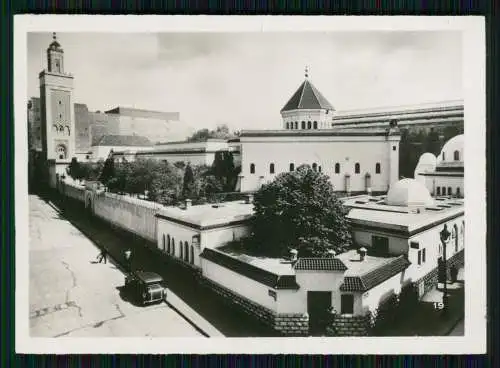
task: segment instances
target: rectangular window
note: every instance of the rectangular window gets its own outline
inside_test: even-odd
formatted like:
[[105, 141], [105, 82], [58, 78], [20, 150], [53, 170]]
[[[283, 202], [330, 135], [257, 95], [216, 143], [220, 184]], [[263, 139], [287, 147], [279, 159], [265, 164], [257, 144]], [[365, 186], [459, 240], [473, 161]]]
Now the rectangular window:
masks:
[[341, 296], [341, 314], [353, 314], [354, 304], [354, 296], [351, 294], [344, 294], [342, 295]]
[[386, 237], [377, 236], [373, 235], [372, 238], [372, 251], [371, 253], [375, 256], [384, 256], [388, 255], [389, 251], [389, 239]]
[[425, 263], [426, 261], [426, 249], [424, 249], [426, 248], [422, 249], [422, 263]]
[[421, 256], [422, 254], [420, 249], [418, 252], [418, 265], [421, 265], [422, 261], [421, 263]]

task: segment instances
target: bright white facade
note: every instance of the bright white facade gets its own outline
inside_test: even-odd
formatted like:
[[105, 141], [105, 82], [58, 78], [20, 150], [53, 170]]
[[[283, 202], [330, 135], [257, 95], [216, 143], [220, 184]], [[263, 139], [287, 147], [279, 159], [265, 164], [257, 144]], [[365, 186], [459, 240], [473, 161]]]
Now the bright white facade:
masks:
[[221, 246], [230, 241], [242, 238], [248, 234], [248, 220], [253, 216], [253, 204], [242, 201], [225, 202], [217, 205], [210, 204], [191, 206], [189, 200], [184, 208], [174, 207], [167, 207], [157, 213], [157, 235], [158, 248], [167, 254], [187, 264], [197, 267], [201, 267], [199, 255], [205, 248], [215, 248]]
[[[437, 278], [437, 266], [445, 257], [447, 261], [456, 258], [458, 263], [463, 262], [464, 236], [465, 228], [463, 200], [459, 199], [437, 198], [433, 200], [423, 184], [413, 179], [404, 179], [392, 186], [387, 196], [360, 196], [344, 200], [344, 204], [351, 209], [347, 217], [351, 223], [354, 241], [357, 247], [364, 247], [368, 249], [368, 254], [378, 254], [384, 256], [395, 256], [404, 255], [412, 265], [406, 270], [404, 277], [404, 283], [411, 282], [418, 286], [420, 296], [435, 285], [435, 277], [428, 279], [428, 275], [434, 272]], [[450, 234], [445, 253], [440, 238], [440, 232], [446, 227]]]
[[450, 139], [443, 147], [439, 155], [435, 157], [430, 153], [424, 153], [420, 158], [415, 171], [415, 178], [426, 186], [429, 192], [434, 196], [451, 196], [463, 198], [464, 194], [464, 135], [462, 134]]
[[264, 184], [272, 180], [280, 173], [292, 171], [304, 163], [329, 176], [335, 190], [348, 192], [387, 191], [390, 184], [398, 180], [399, 150], [400, 137], [397, 130], [388, 129], [386, 130], [372, 130], [367, 132], [343, 130], [296, 131], [292, 130], [258, 131], [243, 131], [240, 136], [242, 168], [240, 178], [242, 192], [256, 191]]

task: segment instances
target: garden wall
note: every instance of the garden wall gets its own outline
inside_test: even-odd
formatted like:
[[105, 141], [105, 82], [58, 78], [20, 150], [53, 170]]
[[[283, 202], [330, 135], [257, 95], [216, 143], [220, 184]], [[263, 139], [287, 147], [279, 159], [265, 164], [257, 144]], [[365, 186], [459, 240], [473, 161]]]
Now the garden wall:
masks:
[[85, 186], [81, 185], [75, 183], [73, 184], [62, 181], [61, 180], [60, 189], [62, 193], [62, 194], [66, 196], [74, 199], [79, 201], [83, 203], [85, 199]]

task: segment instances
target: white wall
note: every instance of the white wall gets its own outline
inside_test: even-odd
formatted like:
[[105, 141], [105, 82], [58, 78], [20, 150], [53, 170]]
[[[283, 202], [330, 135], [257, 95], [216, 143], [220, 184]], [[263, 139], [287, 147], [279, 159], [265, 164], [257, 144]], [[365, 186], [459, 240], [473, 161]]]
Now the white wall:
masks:
[[354, 231], [353, 229], [354, 239], [356, 243], [365, 247], [369, 249], [372, 245], [372, 235], [378, 236], [387, 237], [389, 242], [389, 253], [393, 255], [397, 255], [406, 254], [408, 251], [408, 239], [395, 236], [385, 232], [381, 231], [375, 231], [371, 230], [367, 231], [355, 229]]
[[457, 195], [457, 188], [460, 188], [460, 197], [464, 197], [464, 177], [436, 176], [422, 175], [418, 175], [417, 177], [419, 181], [423, 182], [431, 194], [431, 195], [436, 196], [437, 194], [437, 187], [440, 187], [441, 189], [440, 195], [443, 195], [442, 191], [442, 187], [446, 187], [446, 195], [448, 195], [448, 187], [451, 187], [452, 191], [452, 195]]
[[[209, 279], [256, 303], [274, 311], [277, 309], [276, 302], [273, 297], [269, 296], [269, 290], [279, 291], [234, 272], [205, 259], [202, 259], [202, 265], [203, 275]], [[277, 295], [277, 299], [279, 300], [281, 295]]]
[[300, 305], [303, 311], [307, 312], [307, 291], [328, 291], [332, 292], [332, 307], [338, 311], [340, 311], [340, 296], [339, 289], [344, 279], [343, 272], [319, 271], [315, 272], [311, 271], [304, 271], [296, 270], [296, 278], [297, 282], [300, 286], [299, 293], [297, 301]]
[[359, 297], [359, 301], [355, 306], [355, 314], [362, 315], [369, 311], [374, 312], [382, 302], [388, 298], [392, 293], [399, 294], [401, 290], [402, 283], [405, 279], [404, 270], [403, 273], [399, 273], [390, 278], [384, 282], [378, 285], [364, 293]]
[[[365, 137], [359, 137], [355, 140], [349, 137], [316, 137], [328, 139], [313, 139], [309, 136], [307, 140], [296, 137], [277, 137], [273, 140], [267, 137], [251, 139], [242, 137], [242, 191], [250, 191], [257, 190], [261, 184], [273, 180], [280, 172], [288, 172], [290, 163], [294, 163], [295, 169], [302, 164], [311, 164], [315, 163], [322, 168], [322, 172], [330, 177], [334, 190], [345, 191], [345, 174], [350, 174], [350, 191], [366, 191], [365, 173], [371, 173], [371, 187], [373, 191], [386, 191], [390, 182], [397, 180], [397, 160], [392, 166], [392, 171], [389, 161], [393, 151], [387, 147], [393, 146], [382, 137], [375, 137], [370, 140]], [[375, 174], [375, 166], [378, 161], [381, 165], [381, 174]], [[354, 167], [356, 162], [360, 162], [360, 174], [355, 174]], [[275, 174], [270, 174], [270, 162], [275, 164]], [[335, 174], [335, 165], [338, 161], [340, 165], [340, 173]], [[250, 163], [255, 164], [255, 174], [250, 173]], [[393, 144], [399, 146], [398, 141]], [[396, 160], [398, 152], [396, 151]]]
[[206, 247], [213, 249], [223, 245], [228, 242], [242, 237], [248, 234], [248, 225], [242, 225], [230, 226], [206, 230], [199, 230], [191, 227], [166, 220], [167, 219], [157, 218], [158, 224], [158, 229], [157, 244], [159, 249], [163, 249], [163, 235], [167, 236], [168, 235], [175, 240], [175, 257], [180, 258], [179, 242], [182, 241], [183, 245], [186, 240], [190, 246], [191, 245], [193, 236], [198, 235], [200, 236], [200, 249], [194, 248], [194, 266], [201, 267], [199, 256], [199, 253]]

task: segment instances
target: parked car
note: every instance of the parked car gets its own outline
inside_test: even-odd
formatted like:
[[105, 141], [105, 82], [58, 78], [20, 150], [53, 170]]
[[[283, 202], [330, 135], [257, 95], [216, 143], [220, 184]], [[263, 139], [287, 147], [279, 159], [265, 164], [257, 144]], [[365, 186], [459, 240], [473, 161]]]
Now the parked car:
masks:
[[125, 286], [126, 292], [142, 305], [145, 305], [160, 302], [166, 299], [166, 289], [162, 286], [163, 278], [154, 272], [150, 272], [138, 270], [127, 275], [125, 279]]

